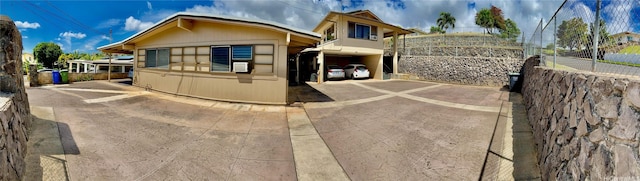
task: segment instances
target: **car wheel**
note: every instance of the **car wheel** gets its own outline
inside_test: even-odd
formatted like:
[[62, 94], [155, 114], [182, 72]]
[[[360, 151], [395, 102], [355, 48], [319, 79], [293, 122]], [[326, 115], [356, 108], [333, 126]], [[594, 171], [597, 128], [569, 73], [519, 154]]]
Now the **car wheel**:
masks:
[[351, 74], [351, 79], [354, 80], [355, 78], [354, 74]]

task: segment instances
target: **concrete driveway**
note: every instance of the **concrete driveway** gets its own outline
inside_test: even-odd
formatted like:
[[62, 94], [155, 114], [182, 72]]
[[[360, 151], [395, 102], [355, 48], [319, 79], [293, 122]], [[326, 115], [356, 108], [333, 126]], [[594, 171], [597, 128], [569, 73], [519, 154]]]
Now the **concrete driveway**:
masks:
[[[28, 173], [27, 180], [38, 180], [52, 176], [67, 177], [71, 180], [246, 180], [295, 180], [296, 176], [286, 116], [284, 108], [248, 107], [189, 99], [176, 99], [171, 96], [149, 93], [136, 89], [128, 89], [102, 82], [82, 82], [64, 86], [33, 88], [27, 90], [31, 105], [37, 118], [35, 122], [41, 124], [33, 132], [57, 126], [64, 152], [45, 152], [45, 155], [31, 154], [32, 168]], [[41, 135], [44, 139], [32, 138], [30, 151], [55, 148], [55, 143], [43, 144], [39, 141], [56, 135]], [[45, 164], [42, 158], [50, 157], [55, 155], [65, 167], [57, 170], [55, 163], [38, 169], [37, 164]]]
[[[474, 180], [480, 178], [493, 180], [525, 175], [526, 179], [536, 178], [535, 169], [514, 169], [514, 160], [522, 160], [510, 149], [520, 141], [509, 138], [512, 105], [508, 92], [495, 88], [465, 86], [409, 81], [364, 81], [331, 82], [319, 85], [291, 87], [290, 99], [300, 102], [288, 107], [226, 103], [172, 96], [102, 81], [82, 82], [69, 85], [32, 88], [27, 89], [33, 113], [36, 118], [29, 143], [28, 180], [37, 180], [43, 178], [66, 178], [72, 180], [313, 180]], [[523, 153], [528, 164], [535, 163], [530, 149]], [[530, 175], [521, 170], [534, 170]], [[523, 147], [532, 146], [530, 140]]]

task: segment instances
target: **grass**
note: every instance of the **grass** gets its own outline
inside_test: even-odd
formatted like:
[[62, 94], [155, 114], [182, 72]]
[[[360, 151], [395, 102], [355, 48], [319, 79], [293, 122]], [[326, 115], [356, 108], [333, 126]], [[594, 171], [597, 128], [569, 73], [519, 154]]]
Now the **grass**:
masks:
[[[564, 70], [575, 70], [577, 69], [573, 68], [563, 65], [559, 64], [556, 63], [555, 65], [555, 69]], [[553, 61], [547, 61], [547, 67], [549, 67], [553, 68]]]
[[619, 51], [618, 53], [631, 54], [640, 54], [640, 46], [636, 45], [632, 45], [634, 46], [629, 46]]
[[613, 64], [620, 65], [635, 67], [640, 67], [640, 64], [633, 63], [627, 62], [620, 62], [608, 60], [598, 60], [598, 62], [603, 63]]

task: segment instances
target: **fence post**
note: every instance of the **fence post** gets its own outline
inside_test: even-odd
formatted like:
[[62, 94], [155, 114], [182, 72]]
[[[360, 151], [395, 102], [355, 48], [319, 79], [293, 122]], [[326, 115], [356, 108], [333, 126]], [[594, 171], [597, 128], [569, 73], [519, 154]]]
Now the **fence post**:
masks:
[[596, 9], [596, 15], [594, 25], [594, 36], [592, 40], [593, 41], [593, 45], [592, 64], [592, 72], [595, 72], [596, 70], [596, 64], [598, 57], [598, 48], [600, 29], [599, 25], [600, 19], [600, 10], [601, 0], [597, 0]]
[[543, 22], [544, 18], [541, 18], [539, 25], [540, 27], [540, 59], [546, 67], [546, 61], [544, 61], [543, 52], [543, 47], [542, 43], [543, 39], [543, 30], [544, 32], [543, 26]]
[[554, 54], [553, 65], [553, 69], [557, 68], [556, 67], [557, 50], [557, 39], [556, 41], [557, 35], [556, 36], [557, 32], [557, 19], [556, 17], [552, 17], [554, 18], [554, 41], [553, 46], [554, 44]]

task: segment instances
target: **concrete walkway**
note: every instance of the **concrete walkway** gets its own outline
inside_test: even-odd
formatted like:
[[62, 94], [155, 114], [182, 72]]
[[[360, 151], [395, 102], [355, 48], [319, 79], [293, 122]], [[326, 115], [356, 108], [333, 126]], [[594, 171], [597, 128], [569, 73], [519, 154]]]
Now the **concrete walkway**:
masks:
[[28, 180], [50, 179], [59, 180], [111, 179], [122, 180], [191, 179], [242, 180], [475, 180], [539, 180], [533, 143], [521, 98], [516, 94], [500, 91], [496, 88], [464, 86], [412, 81], [347, 81], [336, 84], [311, 85], [319, 92], [299, 103], [287, 107], [230, 103], [182, 97], [146, 91], [103, 81], [96, 81], [68, 86], [55, 86], [31, 89], [30, 98], [40, 100], [32, 103], [33, 114], [40, 120], [34, 122], [34, 130], [38, 130], [29, 141]]

